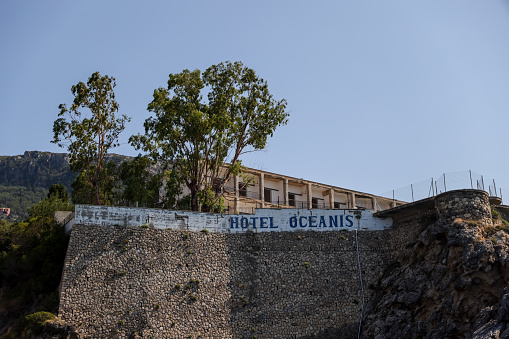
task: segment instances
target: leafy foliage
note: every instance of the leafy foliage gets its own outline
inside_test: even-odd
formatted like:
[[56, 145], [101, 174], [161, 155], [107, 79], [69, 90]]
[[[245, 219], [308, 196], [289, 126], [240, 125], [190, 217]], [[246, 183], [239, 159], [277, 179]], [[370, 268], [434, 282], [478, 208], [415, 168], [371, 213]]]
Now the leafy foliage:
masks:
[[25, 331], [31, 333], [29, 334], [38, 335], [43, 331], [46, 321], [54, 319], [55, 315], [51, 313], [42, 311], [27, 315], [24, 319], [23, 324], [25, 328]]
[[162, 185], [162, 180], [163, 174], [155, 171], [151, 167], [151, 163], [150, 158], [139, 156], [129, 161], [123, 162], [119, 167], [118, 172], [119, 184], [121, 191], [119, 199], [127, 205], [132, 205], [133, 203], [137, 203], [145, 207], [159, 207], [158, 204], [160, 199], [159, 192]]
[[[236, 175], [241, 172], [240, 156], [247, 152], [264, 149], [268, 139], [278, 126], [286, 124], [288, 115], [285, 111], [286, 100], [275, 101], [270, 93], [266, 82], [257, 76], [253, 70], [243, 66], [240, 62], [227, 62], [211, 66], [203, 74], [198, 70], [191, 71], [185, 70], [177, 74], [170, 74], [167, 87], [154, 90], [153, 100], [147, 108], [156, 115], [145, 120], [145, 135], [131, 136], [130, 143], [137, 149], [141, 149], [154, 159], [166, 162], [190, 191], [192, 210], [198, 210], [201, 203], [208, 209], [215, 209], [221, 206], [220, 199], [222, 188], [232, 174]], [[204, 102], [202, 93], [207, 93], [207, 101]]]
[[78, 174], [71, 186], [72, 188], [72, 202], [75, 204], [90, 204], [97, 203], [98, 199], [104, 205], [110, 205], [114, 198], [114, 189], [117, 179], [117, 165], [111, 161], [104, 165], [96, 178], [97, 182], [101, 184], [94, 185], [91, 181], [90, 183], [88, 173], [91, 171], [95, 171], [96, 165], [92, 166], [90, 170], [85, 170]]
[[5, 217], [0, 217], [1, 218], [11, 221], [28, 217], [28, 210], [30, 206], [44, 199], [48, 192], [46, 189], [37, 187], [32, 189], [22, 186], [0, 186], [0, 207], [10, 208], [11, 212], [9, 216]]
[[69, 196], [64, 185], [60, 184], [54, 184], [49, 187], [47, 198], [55, 197], [65, 202], [69, 201]]
[[[59, 194], [51, 194], [45, 199], [30, 208], [28, 218], [23, 221], [12, 223], [0, 219], [0, 279], [4, 293], [1, 302], [3, 307], [9, 309], [9, 317], [11, 321], [17, 318], [24, 317], [28, 310], [43, 311], [55, 313], [58, 309], [58, 287], [62, 272], [63, 265], [68, 243], [68, 239], [63, 226], [57, 223], [53, 217], [55, 210], [72, 210], [73, 206], [65, 200], [67, 192], [57, 190]], [[32, 320], [39, 316], [32, 316]]]
[[[87, 202], [99, 205], [108, 203], [107, 192], [111, 191], [112, 184], [109, 180], [109, 169], [105, 162], [105, 157], [109, 150], [118, 146], [118, 137], [125, 127], [125, 123], [131, 120], [125, 115], [121, 115], [119, 119], [115, 115], [119, 107], [116, 101], [113, 89], [116, 85], [115, 78], [107, 76], [101, 76], [98, 71], [91, 75], [86, 84], [81, 81], [70, 89], [75, 97], [70, 109], [64, 103], [59, 106], [60, 112], [53, 126], [54, 137], [52, 142], [57, 144], [61, 147], [66, 147], [70, 156], [70, 167], [73, 172], [80, 173], [74, 191], [80, 197], [73, 200], [90, 199], [93, 193], [93, 199]], [[81, 112], [82, 107], [88, 109], [91, 113], [90, 118]]]

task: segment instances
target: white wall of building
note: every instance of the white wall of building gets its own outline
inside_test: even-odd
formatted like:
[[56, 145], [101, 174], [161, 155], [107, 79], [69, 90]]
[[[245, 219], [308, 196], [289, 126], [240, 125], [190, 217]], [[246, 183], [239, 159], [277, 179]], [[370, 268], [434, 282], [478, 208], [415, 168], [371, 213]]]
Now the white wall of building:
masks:
[[227, 233], [298, 231], [379, 230], [390, 228], [393, 222], [390, 218], [382, 219], [373, 217], [373, 210], [334, 210], [312, 209], [257, 209], [254, 215], [229, 215], [183, 211], [175, 211], [158, 209], [123, 207], [80, 205], [76, 205], [75, 224], [112, 226], [137, 227], [144, 225], [158, 229], [173, 229], [197, 231], [207, 230], [212, 232]]

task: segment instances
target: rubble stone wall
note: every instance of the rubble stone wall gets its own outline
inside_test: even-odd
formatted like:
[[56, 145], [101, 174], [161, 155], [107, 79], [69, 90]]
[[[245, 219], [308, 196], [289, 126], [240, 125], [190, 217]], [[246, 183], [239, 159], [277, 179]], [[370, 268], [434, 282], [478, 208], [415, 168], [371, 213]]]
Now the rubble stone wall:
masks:
[[296, 337], [331, 338], [356, 336], [363, 300], [359, 275], [358, 254], [361, 262], [365, 303], [370, 297], [370, 286], [377, 280], [386, 264], [393, 248], [386, 231], [362, 231], [357, 234], [359, 252], [357, 252], [356, 232], [295, 232], [227, 234], [136, 228], [74, 225], [64, 269], [59, 314], [62, 319], [72, 324], [82, 337], [128, 337], [136, 333], [145, 338], [199, 338], [289, 338]]
[[464, 190], [459, 190], [442, 193], [435, 198], [435, 206], [438, 216], [440, 222], [447, 223], [452, 223], [456, 218], [460, 218], [464, 220], [473, 220], [485, 222], [491, 225], [492, 221], [492, 216], [489, 201], [489, 197], [487, 192], [479, 190], [466, 189]]

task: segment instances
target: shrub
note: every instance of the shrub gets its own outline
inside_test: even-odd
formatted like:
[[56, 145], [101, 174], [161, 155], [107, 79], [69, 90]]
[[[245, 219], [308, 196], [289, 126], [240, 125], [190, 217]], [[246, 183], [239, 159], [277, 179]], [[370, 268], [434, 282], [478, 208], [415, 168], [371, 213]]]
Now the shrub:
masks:
[[54, 319], [55, 317], [56, 316], [51, 313], [47, 312], [36, 312], [25, 317], [23, 323], [25, 329], [27, 329], [34, 334], [39, 334], [43, 331], [46, 321]]
[[191, 288], [194, 283], [197, 286], [195, 287], [199, 287], [199, 285], [200, 281], [198, 279], [194, 280], [196, 279], [190, 279], [189, 281], [189, 285]]
[[495, 208], [491, 207], [492, 218], [495, 219], [499, 219], [501, 218], [500, 214]]

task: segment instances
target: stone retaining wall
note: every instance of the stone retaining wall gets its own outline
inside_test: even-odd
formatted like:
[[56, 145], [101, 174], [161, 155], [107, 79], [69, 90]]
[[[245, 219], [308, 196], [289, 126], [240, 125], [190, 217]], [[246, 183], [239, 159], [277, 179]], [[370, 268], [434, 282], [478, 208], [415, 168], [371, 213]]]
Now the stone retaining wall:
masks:
[[[83, 337], [112, 337], [126, 338], [136, 332], [143, 337], [166, 338], [269, 338], [313, 337], [320, 338], [355, 337], [361, 312], [362, 297], [357, 258], [355, 232], [295, 232], [236, 234], [226, 234], [135, 228], [76, 225], [73, 230], [64, 269], [59, 314], [65, 321], [73, 324]], [[394, 245], [389, 241], [387, 231], [366, 231], [357, 233], [366, 300], [370, 295], [369, 285], [376, 282], [387, 262]]]

